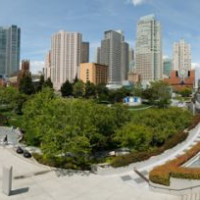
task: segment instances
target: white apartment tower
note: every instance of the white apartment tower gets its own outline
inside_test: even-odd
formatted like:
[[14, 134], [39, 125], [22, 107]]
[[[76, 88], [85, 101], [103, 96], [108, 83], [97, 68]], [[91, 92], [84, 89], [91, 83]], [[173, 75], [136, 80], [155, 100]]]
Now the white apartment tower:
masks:
[[190, 44], [187, 44], [184, 40], [180, 40], [180, 42], [174, 43], [173, 48], [173, 70], [182, 71], [186, 71], [184, 72], [191, 70], [191, 48]]
[[126, 79], [128, 71], [128, 48], [129, 50], [128, 44], [124, 41], [124, 37], [123, 32], [119, 30], [118, 31], [110, 30], [109, 30], [104, 33], [104, 38], [101, 42], [101, 45], [100, 52], [98, 52], [98, 56], [100, 56], [100, 63], [108, 66], [108, 77], [109, 83], [115, 84], [119, 84]]
[[161, 26], [159, 22], [156, 19], [155, 15], [148, 15], [141, 18], [140, 19], [137, 26], [137, 34], [135, 52], [135, 62], [136, 72], [141, 75], [141, 80], [147, 82], [159, 80], [163, 79], [162, 78], [163, 71], [162, 52], [162, 45], [161, 30]]
[[72, 83], [76, 76], [78, 76], [81, 59], [81, 54], [82, 36], [80, 33], [74, 32], [68, 32], [60, 31], [52, 36], [51, 43], [51, 79], [56, 90], [59, 90], [64, 82], [68, 79]]

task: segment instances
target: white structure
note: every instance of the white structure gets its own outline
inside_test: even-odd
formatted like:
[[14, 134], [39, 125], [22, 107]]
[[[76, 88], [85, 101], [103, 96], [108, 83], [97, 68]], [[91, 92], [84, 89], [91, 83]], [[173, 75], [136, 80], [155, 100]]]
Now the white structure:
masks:
[[80, 65], [81, 57], [81, 56], [82, 34], [75, 32], [68, 32], [60, 31], [52, 36], [51, 45], [51, 79], [53, 83], [54, 89], [59, 90], [64, 82], [68, 79], [71, 83], [72, 82], [78, 74]]
[[190, 70], [191, 70], [191, 48], [190, 44], [187, 44], [184, 40], [180, 40], [180, 42], [174, 43], [173, 48], [173, 70], [181, 71], [185, 71], [186, 72]]
[[104, 40], [102, 40], [101, 45], [100, 52], [97, 52], [97, 55], [100, 55], [100, 63], [108, 66], [109, 68], [109, 74], [108, 72], [109, 77], [108, 79], [110, 83], [115, 84], [119, 84], [123, 81], [127, 79], [128, 69], [128, 64], [129, 66], [128, 60], [129, 56], [128, 53], [129, 45], [125, 42], [124, 41], [124, 37], [123, 32], [119, 30], [117, 31], [111, 30], [109, 30], [104, 33]]
[[162, 46], [161, 31], [161, 27], [159, 22], [157, 22], [155, 15], [150, 15], [140, 18], [140, 19], [137, 26], [137, 34], [135, 52], [135, 58], [136, 72], [141, 75], [141, 80], [144, 81], [150, 82], [151, 81], [158, 80], [162, 79], [163, 70], [162, 55]]
[[124, 104], [131, 106], [138, 106], [142, 104], [142, 99], [139, 97], [128, 97], [124, 98]]

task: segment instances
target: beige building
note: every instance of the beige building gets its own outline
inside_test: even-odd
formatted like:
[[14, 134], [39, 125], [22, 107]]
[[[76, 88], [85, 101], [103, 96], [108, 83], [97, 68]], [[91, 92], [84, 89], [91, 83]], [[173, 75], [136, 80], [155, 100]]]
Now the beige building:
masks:
[[155, 81], [158, 80], [162, 79], [163, 70], [162, 55], [162, 45], [161, 28], [160, 23], [155, 19], [157, 18], [153, 15], [149, 15], [141, 18], [140, 19], [137, 26], [137, 34], [135, 50], [135, 61], [136, 73], [140, 74], [141, 76], [141, 80], [145, 82]]
[[88, 81], [95, 84], [96, 85], [102, 83], [106, 84], [107, 83], [108, 75], [108, 67], [105, 65], [93, 63], [81, 63], [80, 66], [80, 80], [82, 80], [85, 84]]
[[70, 32], [60, 31], [52, 36], [51, 43], [51, 79], [53, 83], [54, 89], [59, 90], [64, 82], [68, 79], [71, 83], [77, 77], [79, 77], [79, 73], [78, 75], [80, 65], [81, 57], [81, 56], [82, 34], [75, 32]]
[[188, 44], [183, 40], [179, 41], [181, 42], [174, 43], [173, 48], [173, 70], [179, 71], [179, 72], [183, 73], [188, 71], [191, 70], [191, 48], [190, 44]]

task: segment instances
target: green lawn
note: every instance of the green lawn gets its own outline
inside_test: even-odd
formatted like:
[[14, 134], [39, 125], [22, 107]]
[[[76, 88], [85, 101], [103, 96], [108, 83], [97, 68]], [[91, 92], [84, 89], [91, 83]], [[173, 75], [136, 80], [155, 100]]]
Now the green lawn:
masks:
[[133, 107], [133, 106], [128, 109], [129, 110], [131, 111], [144, 110], [149, 108], [153, 106], [150, 105], [143, 104], [138, 106]]

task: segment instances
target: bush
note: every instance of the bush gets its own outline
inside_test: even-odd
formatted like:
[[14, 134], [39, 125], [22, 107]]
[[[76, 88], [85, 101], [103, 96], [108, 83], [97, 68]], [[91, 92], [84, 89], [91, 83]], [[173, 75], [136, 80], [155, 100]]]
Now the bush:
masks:
[[200, 150], [200, 142], [199, 142], [184, 154], [173, 160], [168, 162], [165, 164], [157, 167], [153, 169], [150, 173], [149, 177], [151, 181], [155, 183], [164, 185], [169, 186], [170, 184], [170, 177], [180, 178], [189, 179], [200, 179], [200, 169], [196, 168], [190, 169], [192, 168], [179, 167], [185, 163], [197, 154]]

